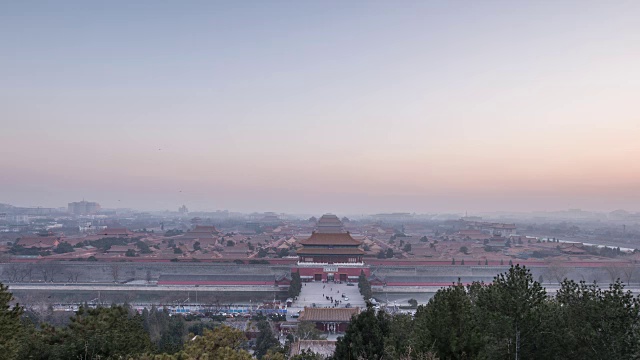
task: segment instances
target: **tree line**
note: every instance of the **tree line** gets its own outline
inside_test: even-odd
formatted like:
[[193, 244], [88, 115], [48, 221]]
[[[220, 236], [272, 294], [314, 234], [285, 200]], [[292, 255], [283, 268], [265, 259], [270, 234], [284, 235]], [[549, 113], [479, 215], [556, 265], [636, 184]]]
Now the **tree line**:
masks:
[[498, 275], [491, 284], [475, 283], [466, 286], [459, 283], [438, 291], [426, 305], [419, 306], [415, 315], [389, 315], [370, 306], [353, 319], [345, 335], [338, 340], [333, 359], [576, 359], [632, 359], [640, 357], [640, 300], [627, 291], [619, 280], [603, 290], [595, 284], [579, 283], [564, 279], [556, 296], [550, 296], [525, 267], [511, 266], [508, 272]]
[[[621, 359], [640, 358], [640, 300], [632, 295], [619, 280], [603, 289], [594, 284], [564, 280], [557, 294], [550, 296], [525, 267], [517, 265], [495, 277], [491, 284], [477, 283], [466, 285], [458, 283], [438, 291], [427, 304], [418, 306], [415, 315], [401, 314], [393, 315], [370, 306], [353, 318], [345, 334], [338, 339], [333, 359], [404, 359]], [[189, 326], [186, 318], [171, 315], [165, 310], [153, 309], [137, 313], [126, 306], [90, 308], [83, 306], [72, 316], [68, 325], [55, 327], [47, 324], [30, 321], [19, 304], [13, 304], [12, 294], [0, 283], [0, 358], [49, 360], [68, 359], [182, 360], [201, 359], [249, 359], [253, 356], [266, 360], [285, 359], [287, 351], [276, 338], [271, 321], [265, 316], [253, 318], [258, 334], [252, 355], [247, 337], [243, 331], [210, 322], [196, 322]], [[320, 334], [311, 326], [302, 326], [289, 340], [319, 338]], [[318, 355], [307, 353], [295, 359], [317, 359]]]
[[66, 360], [71, 359], [94, 360], [180, 360], [213, 359], [251, 359], [255, 356], [265, 360], [284, 360], [286, 348], [280, 345], [272, 328], [273, 320], [284, 321], [257, 315], [251, 320], [259, 333], [254, 346], [254, 355], [249, 354], [250, 344], [244, 331], [216, 322], [191, 321], [196, 317], [171, 316], [168, 310], [154, 308], [138, 313], [126, 305], [92, 308], [83, 305], [70, 319], [67, 325], [55, 326], [39, 321], [18, 304], [13, 304], [14, 299], [7, 287], [0, 283], [0, 360]]

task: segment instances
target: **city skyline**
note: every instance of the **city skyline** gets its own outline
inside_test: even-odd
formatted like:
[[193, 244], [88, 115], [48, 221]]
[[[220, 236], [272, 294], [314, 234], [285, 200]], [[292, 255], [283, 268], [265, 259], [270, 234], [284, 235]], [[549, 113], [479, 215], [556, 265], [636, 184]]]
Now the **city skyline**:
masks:
[[599, 211], [640, 210], [640, 142], [640, 116], [636, 99], [640, 89], [640, 29], [636, 17], [640, 3], [580, 1], [553, 3], [523, 2], [404, 2], [404, 6], [383, 2], [349, 3], [254, 3], [232, 4], [194, 2], [187, 4], [149, 2], [96, 4], [71, 1], [59, 4], [7, 2], [0, 5], [0, 42], [5, 56], [0, 56], [0, 119], [0, 203], [59, 207], [86, 197], [108, 208], [124, 207], [149, 210], [175, 209], [184, 204], [191, 210], [276, 211], [291, 213], [327, 213], [537, 211], [577, 208]]

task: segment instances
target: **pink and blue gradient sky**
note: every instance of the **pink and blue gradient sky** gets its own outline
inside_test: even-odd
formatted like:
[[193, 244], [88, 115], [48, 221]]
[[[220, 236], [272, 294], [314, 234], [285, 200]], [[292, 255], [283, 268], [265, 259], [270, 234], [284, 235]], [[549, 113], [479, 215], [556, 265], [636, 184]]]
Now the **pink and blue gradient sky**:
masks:
[[83, 198], [99, 202], [105, 207], [130, 207], [144, 209], [174, 209], [185, 203], [191, 210], [212, 210], [365, 213], [388, 211], [433, 212], [437, 211], [552, 210], [570, 208], [640, 211], [640, 1], [455, 1], [326, 1], [166, 2], [150, 1], [74, 2], [3, 1], [0, 7], [0, 201], [17, 205], [61, 206]]

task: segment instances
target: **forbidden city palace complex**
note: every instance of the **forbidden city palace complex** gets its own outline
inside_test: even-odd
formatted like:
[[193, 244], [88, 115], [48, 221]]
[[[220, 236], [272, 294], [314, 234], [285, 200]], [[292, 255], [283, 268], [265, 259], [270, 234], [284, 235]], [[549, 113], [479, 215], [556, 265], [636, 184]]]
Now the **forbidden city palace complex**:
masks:
[[302, 248], [297, 251], [298, 257], [297, 267], [293, 271], [299, 271], [303, 281], [356, 281], [363, 270], [369, 276], [369, 268], [363, 262], [364, 251], [360, 248], [362, 242], [352, 237], [350, 233], [345, 231], [342, 222], [334, 215], [327, 214], [322, 216], [317, 223], [316, 229], [309, 238], [300, 241]]

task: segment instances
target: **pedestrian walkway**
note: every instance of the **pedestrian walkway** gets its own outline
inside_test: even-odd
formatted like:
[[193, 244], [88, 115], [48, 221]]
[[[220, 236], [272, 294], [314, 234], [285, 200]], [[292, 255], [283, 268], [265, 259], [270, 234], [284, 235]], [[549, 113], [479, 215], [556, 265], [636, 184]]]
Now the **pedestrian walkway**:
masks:
[[[353, 286], [349, 286], [345, 283], [340, 284], [331, 282], [328, 283], [316, 282], [303, 283], [300, 295], [288, 310], [289, 314], [294, 314], [305, 307], [313, 307], [313, 303], [317, 307], [334, 307], [331, 298], [342, 302], [335, 307], [345, 308], [348, 303], [353, 307], [365, 308], [365, 300], [359, 292], [357, 285]], [[344, 294], [350, 300], [347, 300], [341, 296]]]

